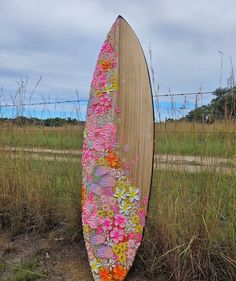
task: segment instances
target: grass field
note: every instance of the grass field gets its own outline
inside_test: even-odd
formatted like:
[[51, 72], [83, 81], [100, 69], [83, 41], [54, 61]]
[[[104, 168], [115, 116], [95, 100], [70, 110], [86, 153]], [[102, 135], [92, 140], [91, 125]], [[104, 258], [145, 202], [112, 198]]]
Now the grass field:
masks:
[[[236, 280], [236, 174], [227, 175], [222, 172], [203, 171], [196, 173], [190, 173], [186, 170], [176, 171], [170, 165], [169, 169], [154, 172], [152, 192], [147, 227], [145, 231], [145, 238], [134, 265], [140, 276], [144, 276], [150, 280], [171, 280], [177, 281], [210, 280]], [[80, 186], [81, 178], [81, 167], [80, 162], [47, 161], [46, 159], [29, 159], [24, 151], [18, 151], [16, 159], [8, 153], [1, 153], [0, 158], [0, 230], [5, 231], [10, 231], [15, 235], [21, 233], [50, 233], [58, 230], [62, 231], [66, 241], [77, 241], [81, 239], [81, 190]], [[205, 125], [186, 123], [169, 123], [159, 125], [156, 129], [157, 140], [156, 147], [156, 153], [235, 157], [235, 124], [217, 124]], [[80, 149], [82, 129], [74, 126], [64, 128], [44, 128], [39, 129], [25, 128], [2, 128], [0, 138], [1, 145], [63, 149]], [[8, 281], [25, 280], [55, 280], [46, 278], [42, 264], [31, 258], [12, 265], [0, 259], [0, 280]]]
[[[208, 156], [233, 157], [236, 153], [236, 124], [232, 122], [228, 122], [209, 124], [205, 124], [181, 122], [170, 122], [157, 125], [156, 128], [156, 152], [163, 154], [199, 155]], [[56, 149], [76, 149], [80, 150], [82, 146], [82, 136], [83, 128], [80, 126], [72, 126], [53, 128], [43, 127], [45, 128], [27, 127], [6, 127], [2, 126], [0, 130], [0, 146], [10, 146], [33, 147]]]

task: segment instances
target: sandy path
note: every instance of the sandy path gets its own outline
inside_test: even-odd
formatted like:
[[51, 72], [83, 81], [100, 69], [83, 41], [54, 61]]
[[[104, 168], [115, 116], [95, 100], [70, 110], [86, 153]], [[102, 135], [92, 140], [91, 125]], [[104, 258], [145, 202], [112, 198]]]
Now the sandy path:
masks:
[[[236, 173], [236, 166], [235, 168], [236, 161], [232, 158], [208, 157], [195, 156], [185, 155], [170, 155], [156, 154], [154, 158], [154, 168], [158, 170], [168, 170], [170, 169], [178, 171], [195, 172], [201, 172], [206, 170], [210, 171], [221, 172], [228, 174]], [[49, 161], [66, 161], [75, 162], [80, 161], [81, 151], [75, 150], [46, 149], [42, 148], [26, 148], [12, 147], [6, 146], [8, 147], [1, 147], [0, 151], [5, 152], [10, 152], [12, 153], [11, 157], [19, 157], [20, 152], [27, 154], [23, 156], [27, 159], [33, 159]]]

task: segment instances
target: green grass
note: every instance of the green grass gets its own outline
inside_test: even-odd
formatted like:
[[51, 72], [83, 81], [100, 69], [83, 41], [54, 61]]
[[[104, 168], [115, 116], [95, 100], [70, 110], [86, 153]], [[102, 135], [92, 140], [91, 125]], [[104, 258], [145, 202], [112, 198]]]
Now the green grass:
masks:
[[[176, 171], [170, 166], [168, 170], [156, 170], [154, 175], [150, 206], [144, 240], [135, 264], [142, 271], [153, 280], [157, 275], [162, 280], [187, 281], [204, 280], [221, 281], [236, 280], [236, 174], [227, 175], [222, 172], [206, 171], [190, 173], [186, 170]], [[19, 151], [16, 158], [11, 158], [9, 153], [1, 153], [0, 158], [0, 224], [3, 229], [10, 229], [13, 233], [32, 232], [43, 232], [61, 228], [68, 239], [81, 239], [81, 164], [78, 155], [78, 161], [74, 162], [40, 160], [27, 158], [29, 154]], [[156, 128], [157, 144], [156, 149], [157, 153], [231, 157], [235, 156], [235, 124], [231, 123], [206, 125], [187, 123], [177, 123], [159, 124]], [[82, 130], [78, 127], [35, 129], [29, 128], [13, 128], [1, 131], [0, 140], [1, 144], [22, 147], [36, 147], [60, 149], [81, 149], [82, 137]], [[41, 271], [36, 267], [21, 270], [14, 270], [10, 278], [19, 278], [10, 280], [38, 280], [36, 279], [26, 279], [28, 274]], [[0, 266], [0, 272], [4, 272], [6, 268], [4, 262]], [[39, 278], [40, 275], [34, 274], [29, 278]]]
[[49, 128], [42, 128], [28, 127], [18, 128], [14, 127], [6, 128], [0, 130], [0, 145], [16, 146], [21, 147], [35, 147], [55, 149], [81, 149], [82, 145], [82, 130], [81, 126], [75, 126], [71, 127]]
[[168, 122], [170, 123], [158, 124], [156, 127], [156, 152], [162, 154], [197, 155], [201, 156], [228, 157], [232, 157], [236, 155], [236, 126], [234, 122], [226, 122], [210, 124], [191, 123], [185, 122]]
[[236, 146], [236, 133], [185, 133], [177, 134], [179, 133], [157, 132], [156, 151], [162, 154], [168, 154], [191, 155], [198, 155], [211, 156], [218, 157], [216, 156], [232, 157], [236, 152], [235, 148]]
[[[181, 122], [175, 123], [159, 124], [156, 128], [156, 153], [163, 154], [199, 155], [206, 156], [233, 157], [232, 156], [236, 155], [236, 125], [232, 122], [230, 123], [200, 124]], [[68, 126], [56, 128], [48, 128], [24, 127], [20, 128], [10, 126], [6, 128], [3, 127], [0, 131], [0, 146], [29, 147], [56, 149], [63, 149], [67, 150], [72, 149], [81, 150], [82, 146], [82, 136], [83, 128], [80, 126]]]
[[0, 276], [1, 278], [1, 274], [4, 273], [7, 268], [7, 263], [6, 265], [5, 261], [0, 260]]
[[[194, 173], [189, 173], [185, 171], [178, 172], [171, 169], [166, 171], [156, 171], [154, 175], [148, 220], [143, 246], [140, 251], [140, 260], [135, 264], [142, 267], [150, 278], [154, 276], [162, 276], [168, 280], [173, 273], [174, 280], [182, 281], [193, 280], [234, 280], [229, 278], [236, 277], [233, 264], [236, 259], [236, 174], [226, 175], [219, 173], [210, 172]], [[80, 203], [81, 199], [81, 172], [80, 163], [34, 160], [26, 160], [22, 153], [14, 160], [10, 160], [6, 155], [0, 157], [1, 168], [0, 181], [0, 222], [5, 228], [9, 228], [15, 233], [26, 231], [34, 231], [41, 232], [64, 226], [64, 232], [67, 237], [81, 236], [81, 207]], [[214, 279], [214, 274], [223, 275], [222, 279]], [[17, 274], [24, 276], [25, 271]], [[211, 277], [206, 279], [203, 274]], [[200, 279], [193, 279], [196, 275]], [[15, 281], [23, 279], [11, 279]]]
[[[140, 265], [146, 268], [150, 276], [162, 276], [165, 271], [164, 280], [170, 280], [172, 273], [175, 280], [218, 280], [220, 274], [216, 274], [217, 271], [222, 273], [221, 280], [235, 280], [236, 274], [236, 175], [227, 176], [220, 173], [209, 172], [197, 173], [178, 172], [171, 170], [156, 172], [154, 177], [150, 205], [147, 229], [145, 239], [142, 247]], [[228, 261], [233, 261], [234, 266]]]
[[24, 262], [19, 264], [13, 265], [9, 265], [7, 266], [9, 270], [8, 277], [3, 280], [5, 281], [31, 281], [40, 280], [46, 275], [44, 275], [40, 272], [40, 268], [36, 260], [28, 260]]
[[0, 199], [0, 221], [3, 225], [11, 228], [13, 232], [18, 232], [27, 229], [31, 231], [45, 231], [50, 229], [69, 220], [69, 224], [73, 224], [74, 216], [78, 216], [78, 210], [80, 198], [81, 168], [80, 162], [67, 162], [40, 160], [26, 160], [24, 154], [20, 153], [18, 158], [14, 159], [10, 158], [9, 155], [0, 155], [0, 190], [1, 194]]

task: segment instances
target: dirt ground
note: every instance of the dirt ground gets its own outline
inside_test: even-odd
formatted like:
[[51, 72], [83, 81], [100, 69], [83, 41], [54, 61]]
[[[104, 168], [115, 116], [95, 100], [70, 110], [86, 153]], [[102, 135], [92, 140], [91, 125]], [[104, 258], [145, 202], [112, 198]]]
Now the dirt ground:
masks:
[[[21, 280], [35, 280], [37, 279], [14, 279], [14, 272], [26, 270], [21, 265], [30, 260], [32, 260], [37, 263], [38, 273], [39, 271], [41, 276], [38, 276], [37, 280], [53, 281], [93, 281], [88, 263], [86, 251], [82, 240], [79, 242], [68, 242], [60, 235], [53, 233], [42, 235], [23, 234], [14, 236], [7, 232], [0, 232], [0, 262], [4, 263], [4, 269], [1, 270], [1, 263], [0, 266], [0, 281]], [[143, 281], [145, 280], [143, 276], [133, 268], [126, 279], [128, 281]], [[17, 270], [12, 270], [12, 268]]]

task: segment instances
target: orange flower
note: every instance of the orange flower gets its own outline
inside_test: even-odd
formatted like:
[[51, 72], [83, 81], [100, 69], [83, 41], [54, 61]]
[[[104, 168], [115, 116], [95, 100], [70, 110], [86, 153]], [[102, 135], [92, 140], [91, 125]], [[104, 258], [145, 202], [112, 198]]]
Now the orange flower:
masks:
[[125, 277], [127, 273], [127, 269], [126, 269], [123, 267], [119, 265], [117, 266], [113, 269], [114, 277], [118, 280], [122, 280], [120, 281], [124, 280]]
[[86, 190], [84, 185], [82, 185], [82, 204], [84, 204], [86, 197]]
[[106, 158], [108, 165], [113, 168], [119, 168], [120, 166], [120, 161], [118, 157], [115, 153], [111, 152], [109, 152], [109, 154]]
[[112, 280], [112, 277], [110, 273], [108, 268], [102, 268], [99, 272], [100, 278], [101, 276], [101, 281], [108, 281]]
[[103, 70], [107, 71], [112, 68], [112, 62], [108, 60], [107, 60], [103, 61], [103, 62], [101, 66]]

